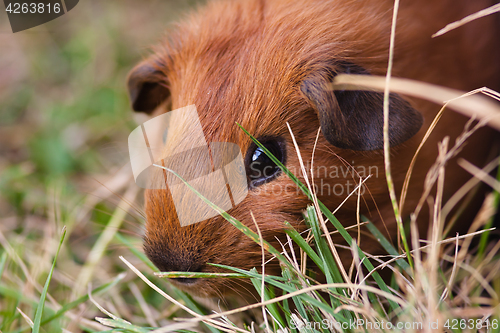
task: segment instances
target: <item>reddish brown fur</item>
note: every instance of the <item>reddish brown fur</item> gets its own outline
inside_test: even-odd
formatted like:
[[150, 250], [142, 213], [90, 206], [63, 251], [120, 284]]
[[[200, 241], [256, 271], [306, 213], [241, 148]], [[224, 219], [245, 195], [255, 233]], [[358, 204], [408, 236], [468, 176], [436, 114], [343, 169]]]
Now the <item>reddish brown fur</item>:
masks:
[[[300, 90], [300, 83], [310, 74], [322, 69], [331, 59], [346, 60], [368, 69], [372, 75], [385, 75], [387, 64], [393, 0], [329, 1], [274, 1], [242, 0], [213, 2], [187, 18], [169, 37], [146, 62], [161, 70], [161, 79], [170, 91], [170, 105], [163, 104], [156, 112], [162, 112], [192, 104], [196, 105], [207, 141], [238, 143], [244, 155], [252, 142], [234, 123], [239, 123], [255, 137], [282, 136], [287, 142], [287, 166], [299, 171], [299, 162], [285, 123], [290, 123], [306, 164], [310, 159], [319, 124], [317, 115]], [[430, 36], [448, 23], [491, 5], [488, 0], [462, 1], [453, 0], [433, 1], [402, 1], [398, 22], [393, 76], [415, 79], [464, 90], [487, 86], [498, 90], [500, 67], [494, 16], [489, 16], [435, 39]], [[173, 264], [190, 261], [193, 266], [184, 268], [217, 271], [205, 263], [218, 263], [248, 269], [261, 266], [261, 248], [222, 218], [217, 217], [185, 227], [180, 227], [168, 190], [147, 190], [145, 195], [147, 220], [145, 244], [149, 254]], [[254, 215], [264, 238], [276, 247], [281, 248], [275, 238], [284, 239], [283, 222], [287, 221], [300, 231], [306, 229], [301, 213], [310, 202], [304, 194], [297, 194], [293, 182], [283, 174], [276, 179], [250, 192], [245, 200], [229, 213], [255, 231], [250, 214]], [[344, 165], [341, 159], [356, 166], [377, 166], [379, 175], [368, 180], [367, 185], [371, 194], [364, 194], [361, 210], [382, 230], [386, 228], [394, 240], [395, 224], [384, 175], [382, 151], [354, 151], [335, 148], [320, 135], [314, 162], [316, 166]], [[454, 138], [461, 132], [466, 119], [448, 111], [422, 152], [414, 172], [404, 212], [405, 216], [413, 210], [422, 192], [422, 183], [428, 169], [435, 160], [437, 142], [447, 135]], [[417, 135], [392, 150], [392, 172], [399, 193], [410, 160], [439, 107], [421, 100], [411, 100], [413, 106], [424, 115], [425, 123]], [[181, 288], [200, 295], [218, 295], [236, 287], [242, 282], [202, 279], [192, 284], [178, 284]], [[484, 162], [491, 136], [485, 132], [472, 138], [461, 155], [478, 165]], [[447, 169], [448, 184], [444, 195], [449, 197], [468, 177], [454, 162]], [[356, 223], [356, 198], [346, 203], [336, 215], [345, 227]], [[334, 210], [346, 196], [324, 195], [318, 198]], [[365, 252], [376, 251], [377, 243], [366, 235], [360, 243]], [[277, 261], [273, 260], [266, 267], [267, 272], [279, 272]], [[422, 231], [427, 227], [427, 215], [423, 212], [419, 221]], [[325, 182], [345, 184], [346, 179], [326, 178]], [[271, 193], [276, 188], [293, 189], [281, 195]]]

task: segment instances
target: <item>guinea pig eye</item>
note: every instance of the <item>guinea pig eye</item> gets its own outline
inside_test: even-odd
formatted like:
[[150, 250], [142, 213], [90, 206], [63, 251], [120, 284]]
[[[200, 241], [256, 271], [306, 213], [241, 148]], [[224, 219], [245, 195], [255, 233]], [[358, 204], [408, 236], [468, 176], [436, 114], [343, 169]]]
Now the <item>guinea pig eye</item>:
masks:
[[[245, 159], [245, 163], [249, 180], [249, 187], [253, 188], [268, 182], [274, 179], [281, 173], [281, 169], [267, 156], [263, 150], [252, 143], [252, 145], [248, 151]], [[285, 164], [285, 145], [283, 140], [277, 139], [264, 139], [266, 140], [259, 139], [259, 140], [267, 150], [283, 164]]]

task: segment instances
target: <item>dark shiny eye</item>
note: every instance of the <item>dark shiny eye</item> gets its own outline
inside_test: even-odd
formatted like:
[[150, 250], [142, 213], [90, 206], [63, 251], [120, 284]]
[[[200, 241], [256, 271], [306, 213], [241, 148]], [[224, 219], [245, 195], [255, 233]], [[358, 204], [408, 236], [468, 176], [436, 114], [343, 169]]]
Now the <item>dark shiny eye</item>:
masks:
[[[249, 180], [249, 187], [253, 188], [268, 182], [274, 179], [281, 173], [281, 169], [267, 156], [263, 150], [252, 143], [252, 144], [246, 154], [245, 163], [247, 171], [247, 175]], [[277, 138], [271, 139], [258, 139], [264, 146], [274, 156], [283, 164], [285, 164], [286, 153], [284, 140]]]

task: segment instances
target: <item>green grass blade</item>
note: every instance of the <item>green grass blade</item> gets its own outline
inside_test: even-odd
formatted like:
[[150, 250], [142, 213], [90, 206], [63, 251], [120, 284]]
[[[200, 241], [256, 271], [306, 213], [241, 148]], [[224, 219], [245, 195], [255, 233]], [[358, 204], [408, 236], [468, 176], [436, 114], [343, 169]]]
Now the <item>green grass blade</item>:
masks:
[[[42, 326], [62, 316], [67, 312], [75, 308], [89, 299], [88, 294], [82, 296], [76, 300], [67, 304], [63, 306], [56, 312], [49, 317], [42, 321], [41, 326]], [[115, 286], [126, 276], [123, 272], [122, 274], [118, 275], [114, 280], [110, 282], [98, 287], [91, 291], [91, 295], [98, 295], [103, 293], [107, 291]], [[10, 292], [9, 296], [15, 296], [19, 294], [9, 289], [3, 289], [0, 285], [0, 294], [4, 294]], [[37, 307], [38, 303], [29, 299], [25, 299], [21, 298], [23, 302], [28, 302]], [[29, 326], [25, 329], [18, 330], [11, 333], [19, 333], [25, 331], [29, 329]], [[22, 298], [22, 295], [18, 296]]]
[[[265, 282], [283, 290], [287, 292], [293, 292], [297, 290], [300, 286], [299, 281], [288, 280], [289, 284], [286, 284], [282, 282], [278, 281], [279, 280], [283, 281], [287, 281], [287, 278], [284, 278], [272, 276], [265, 276]], [[253, 271], [247, 271], [242, 269], [229, 266], [220, 264], [209, 263], [209, 265], [234, 271], [242, 274], [249, 278], [260, 278], [262, 274], [256, 273], [251, 272]]]
[[[400, 255], [396, 249], [393, 246], [378, 229], [375, 225], [364, 216], [362, 216], [363, 221], [367, 221], [366, 226], [368, 229], [381, 245], [388, 254], [394, 256], [398, 256]], [[399, 267], [403, 269], [408, 273], [411, 274], [411, 268], [409, 264], [403, 259], [397, 259], [396, 262]]]
[[[346, 322], [346, 318], [338, 314], [333, 314], [333, 309], [327, 303], [323, 303], [320, 301], [306, 294], [302, 294], [295, 297], [302, 299], [300, 301], [308, 303], [315, 307], [320, 308], [328, 312], [337, 320], [341, 322]], [[297, 285], [296, 288], [292, 286], [277, 281], [275, 277], [265, 276], [265, 282], [278, 288], [290, 293], [302, 289], [302, 285]], [[255, 278], [262, 279], [261, 274], [229, 266], [218, 264], [210, 264], [210, 265], [235, 271]], [[339, 299], [346, 298], [342, 295], [338, 295]], [[360, 302], [350, 301], [357, 304], [361, 306]]]
[[[366, 256], [357, 245], [355, 245], [359, 255], [360, 259], [364, 265], [370, 272], [373, 271], [372, 275], [379, 288], [384, 291], [390, 294], [393, 294], [379, 274], [378, 272], [374, 271], [374, 266]], [[352, 238], [340, 223], [333, 215], [323, 203], [319, 202], [321, 210], [326, 217], [330, 220], [347, 242], [348, 242], [349, 246], [352, 246]], [[392, 300], [388, 300], [390, 306], [392, 311], [394, 311], [399, 308], [400, 308], [398, 304]]]
[[[315, 208], [312, 206], [307, 206], [305, 217], [306, 222], [311, 228], [314, 237], [313, 238], [324, 268], [326, 282], [329, 284], [337, 282], [345, 282], [342, 277], [334, 260], [329, 247], [325, 240], [317, 218]], [[332, 307], [337, 307], [341, 305], [340, 302], [331, 295], [329, 295]], [[345, 294], [344, 289], [330, 288], [334, 293], [341, 294]], [[345, 312], [341, 314], [345, 316]]]
[[[46, 319], [40, 324], [44, 325], [58, 318], [66, 313], [66, 312], [75, 308], [89, 299], [89, 295], [87, 294], [82, 296], [76, 300], [65, 305], [60, 309], [53, 315]], [[118, 275], [114, 280], [110, 282], [98, 287], [91, 291], [91, 295], [96, 295], [101, 294], [109, 290], [115, 286], [126, 276], [123, 272], [122, 274]]]
[[64, 227], [58, 248], [54, 258], [54, 260], [48, 276], [45, 283], [36, 312], [35, 317], [33, 324], [33, 328], [32, 333], [39, 333], [40, 329], [42, 316], [44, 308], [46, 297], [52, 276], [55, 268], [56, 262], [66, 234], [66, 228]]
[[0, 258], [0, 277], [2, 276], [5, 266], [7, 259], [7, 253], [5, 252], [3, 252], [1, 257]]
[[[296, 312], [298, 312], [303, 318], [307, 318], [308, 316], [307, 312], [301, 298], [299, 297], [294, 297], [291, 299], [294, 304], [296, 308]], [[288, 279], [289, 281], [293, 278], [292, 271], [285, 267], [282, 270], [282, 274], [284, 278]], [[292, 290], [296, 290], [300, 287], [295, 284], [290, 283], [292, 282], [285, 283], [287, 282], [284, 283], [289, 286], [291, 291]]]
[[129, 323], [122, 319], [116, 319], [104, 318], [96, 317], [95, 319], [102, 324], [107, 326], [112, 327], [119, 329], [124, 329], [128, 331], [128, 332], [141, 333], [147, 333], [153, 330], [152, 328], [150, 329], [140, 327]]
[[[478, 260], [482, 260], [484, 256], [486, 248], [487, 248], [490, 231], [488, 231], [481, 234], [481, 235], [478, 248]], [[498, 208], [499, 210], [500, 204], [500, 194], [497, 190], [493, 190], [494, 199], [493, 200], [493, 206]], [[495, 217], [495, 215], [493, 215], [484, 226], [484, 229], [488, 229], [492, 227]], [[500, 182], [500, 166], [497, 170], [497, 175], [496, 179]], [[499, 214], [498, 210], [496, 214]]]
[[[315, 209], [312, 205], [307, 208], [307, 220], [311, 225], [318, 250], [323, 261], [327, 272], [326, 276], [327, 280], [327, 283], [341, 283], [346, 282], [342, 276], [328, 244], [323, 234]], [[338, 289], [332, 288], [335, 293], [342, 295], [347, 295], [347, 291], [342, 288]], [[345, 310], [342, 310], [342, 315], [350, 320], [354, 320], [351, 313]], [[339, 301], [330, 295], [331, 304], [335, 307], [340, 305]]]
[[306, 241], [298, 232], [297, 230], [293, 228], [291, 224], [285, 221], [284, 223], [290, 228], [286, 229], [285, 230], [285, 231], [290, 237], [307, 255], [324, 273], [324, 268], [322, 265], [322, 261], [321, 259], [316, 253], [313, 249]]
[[315, 242], [322, 262], [325, 269], [325, 273], [328, 283], [345, 282], [337, 266], [326, 241], [322, 236], [323, 234], [319, 225], [319, 221], [317, 218], [315, 208], [312, 206], [308, 206], [306, 212], [306, 220], [309, 224], [313, 233]]
[[157, 276], [161, 278], [243, 278], [246, 276], [245, 275], [237, 273], [220, 273], [198, 272], [162, 272], [157, 275]]
[[[274, 319], [278, 321], [282, 328], [286, 327], [286, 325], [279, 311], [278, 307], [276, 303], [274, 303], [266, 305], [266, 307], [271, 314], [274, 318]], [[260, 297], [262, 297], [262, 278], [251, 278], [251, 281], [254, 287], [257, 291], [258, 292]], [[266, 286], [264, 289], [264, 300], [266, 301], [274, 297], [271, 295], [267, 287]], [[258, 273], [254, 267], [251, 272]]]

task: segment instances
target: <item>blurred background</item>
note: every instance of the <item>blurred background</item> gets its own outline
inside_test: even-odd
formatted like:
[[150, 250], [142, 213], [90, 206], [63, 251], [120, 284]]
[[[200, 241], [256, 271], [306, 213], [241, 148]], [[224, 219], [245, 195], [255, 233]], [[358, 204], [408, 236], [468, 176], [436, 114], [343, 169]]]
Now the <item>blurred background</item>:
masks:
[[[29, 330], [29, 321], [23, 315], [33, 319], [39, 297], [59, 243], [63, 225], [68, 229], [51, 283], [47, 305], [47, 316], [66, 304], [86, 295], [89, 281], [96, 287], [114, 279], [118, 273], [128, 270], [117, 255], [131, 256], [127, 245], [140, 250], [143, 227], [140, 190], [134, 184], [128, 161], [127, 137], [131, 130], [146, 119], [132, 113], [126, 92], [126, 76], [130, 69], [149, 53], [149, 47], [162, 39], [173, 21], [177, 21], [201, 1], [133, 0], [81, 0], [77, 6], [66, 14], [46, 24], [13, 34], [3, 4], [0, 4], [0, 333]], [[138, 324], [158, 324], [157, 318], [168, 318], [169, 314], [159, 314], [163, 310], [175, 313], [173, 308], [161, 309], [162, 298], [152, 295], [147, 301], [153, 308], [146, 311], [140, 297], [148, 297], [149, 291], [133, 281], [133, 274], [129, 273], [124, 282], [102, 297], [102, 305], [129, 320], [136, 319]], [[87, 330], [99, 330], [100, 326], [91, 322], [96, 314], [103, 315], [87, 300], [44, 328], [47, 332]], [[138, 268], [145, 268], [144, 264], [135, 258]], [[125, 237], [118, 242], [117, 233]]]

